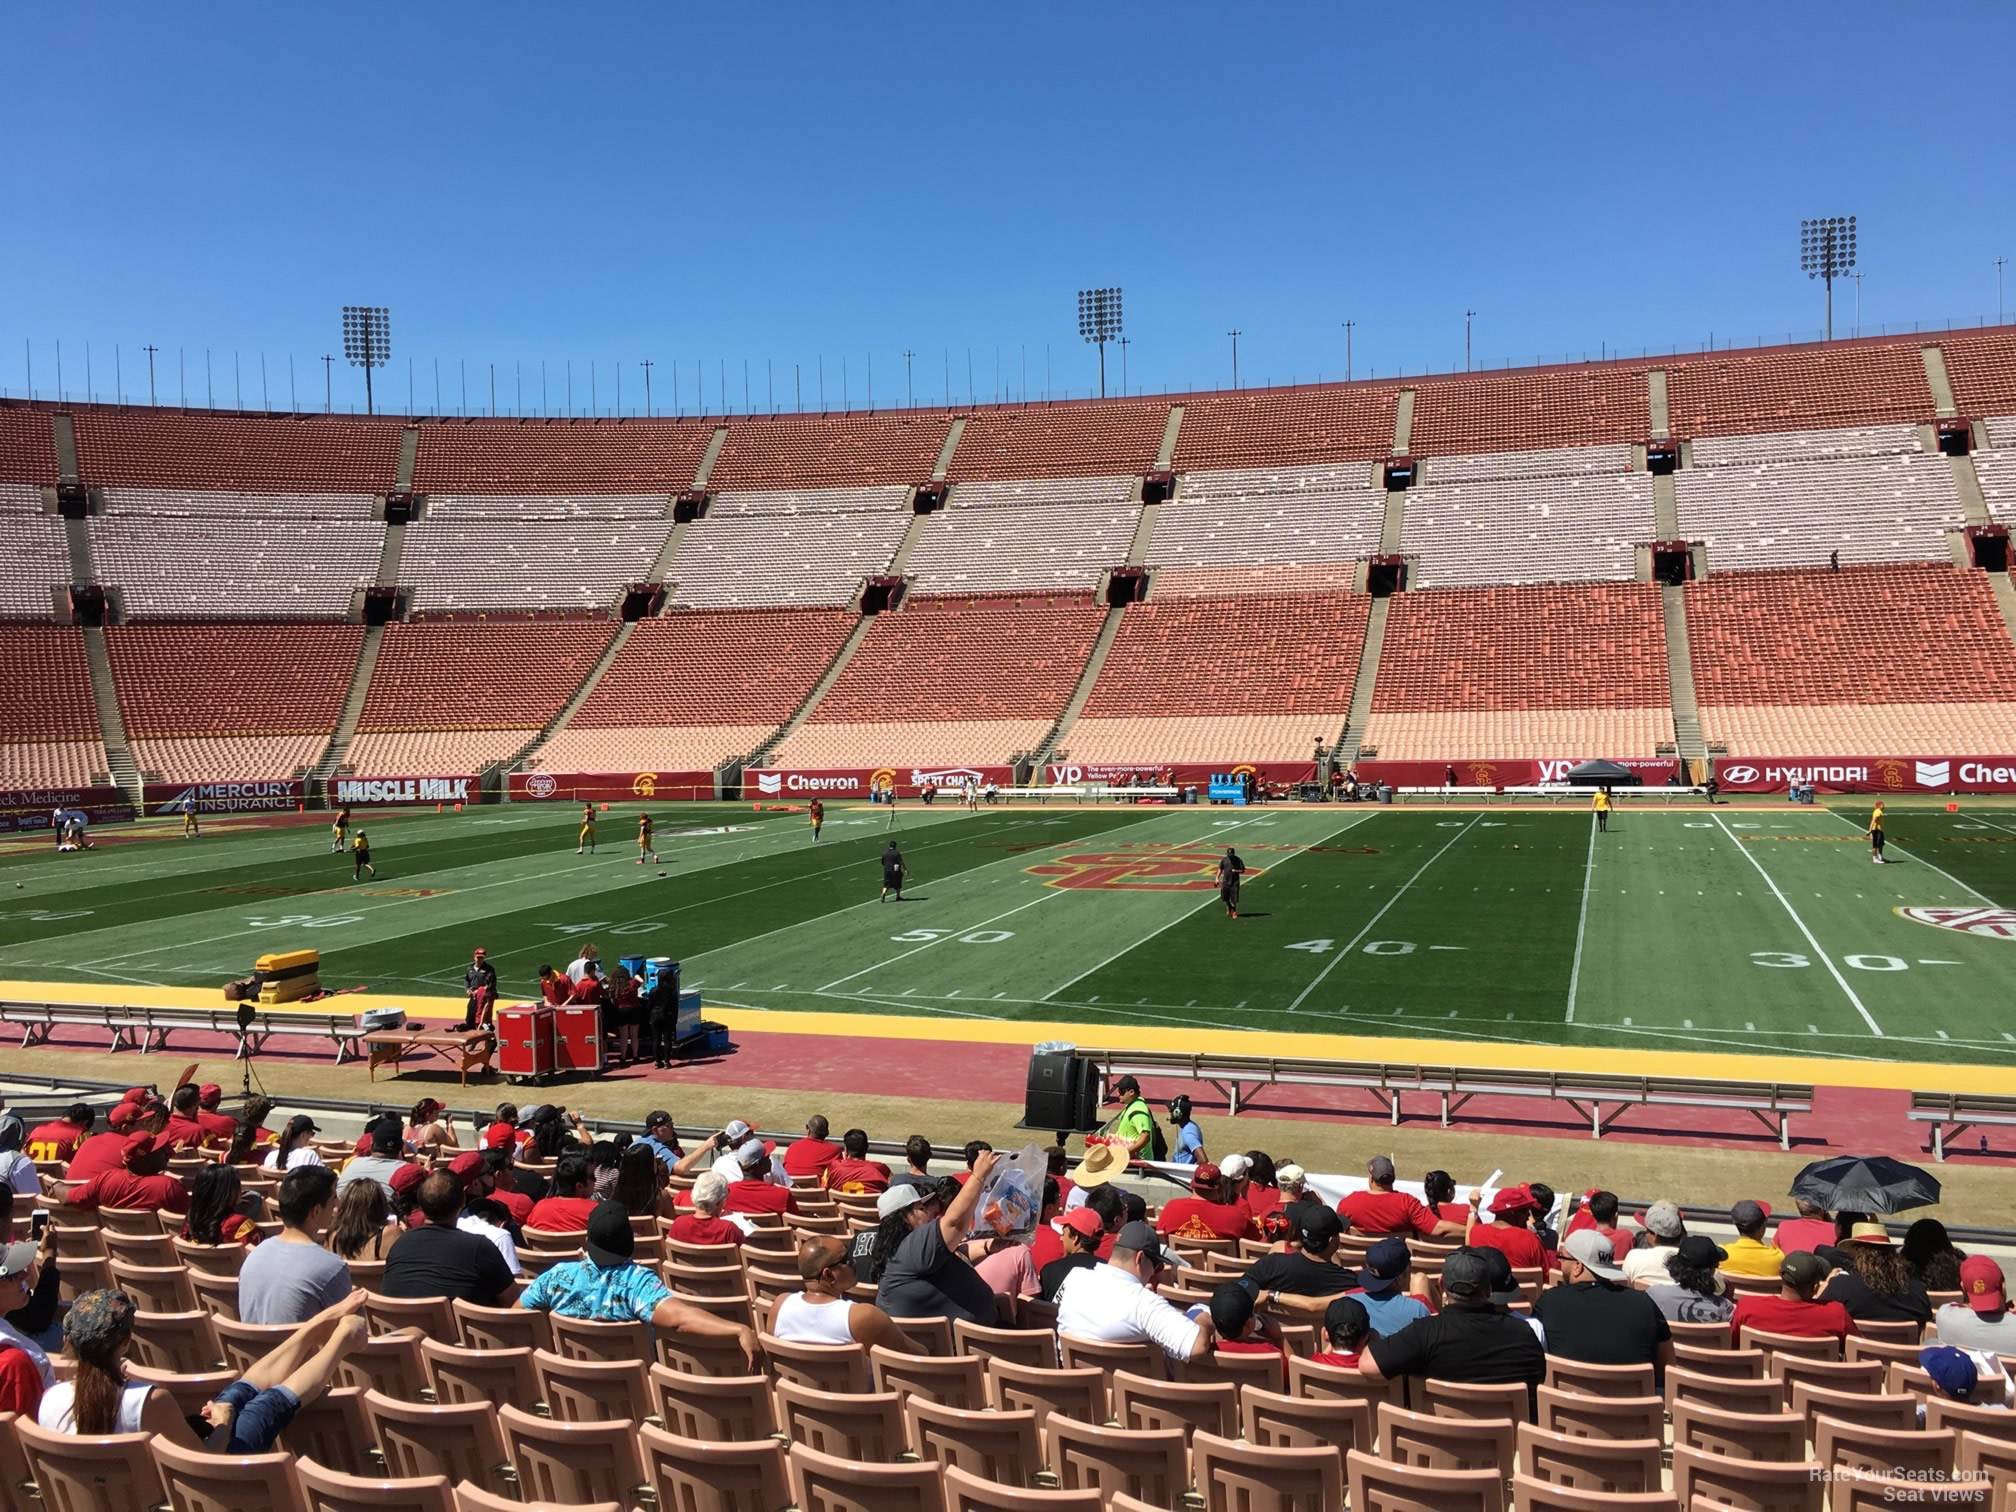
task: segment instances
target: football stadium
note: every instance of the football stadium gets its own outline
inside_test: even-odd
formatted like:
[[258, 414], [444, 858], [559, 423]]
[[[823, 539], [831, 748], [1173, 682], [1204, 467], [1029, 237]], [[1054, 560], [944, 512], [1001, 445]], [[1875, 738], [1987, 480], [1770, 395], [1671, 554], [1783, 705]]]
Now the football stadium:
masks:
[[[411, 156], [406, 106], [340, 140], [290, 125], [254, 143], [222, 94], [164, 125], [123, 88], [166, 66], [278, 109], [344, 88], [344, 28], [326, 17], [21, 18], [31, 52], [103, 57], [116, 108], [75, 135], [35, 124], [12, 196], [107, 234], [0, 249], [18, 310], [0, 384], [0, 1037], [0, 1506], [23, 1511], [1170, 1512], [1860, 1512], [1920, 1500], [2016, 1512], [2016, 845], [2016, 324], [2001, 307], [2007, 200], [1974, 192], [1942, 227], [1905, 183], [2008, 125], [1969, 97], [1942, 123], [1891, 100], [1850, 105], [1876, 160], [1776, 159], [1769, 190], [1736, 192], [1738, 164], [1829, 110], [1830, 88], [1742, 61], [1710, 90], [1724, 124], [1649, 171], [1622, 121], [1700, 105], [1675, 78], [1604, 97], [1612, 141], [1511, 89], [1501, 58], [1567, 93], [1605, 66], [1577, 19], [1368, 20], [1384, 47], [1448, 49], [1447, 118], [1381, 121], [1448, 159], [1443, 188], [1319, 203], [1336, 167], [1314, 144], [1364, 102], [1309, 59], [1355, 41], [1336, 17], [1167, 11], [1142, 77], [1272, 67], [1299, 88], [1238, 93], [1254, 119], [981, 124], [971, 145], [834, 132], [835, 80], [934, 109], [927, 78], [1054, 97], [1057, 25], [1114, 54], [1141, 41], [1119, 15], [937, 18], [877, 13], [611, 18], [590, 42], [508, 5], [482, 40], [424, 14], [388, 74], [503, 136], [480, 162]], [[176, 153], [209, 164], [295, 258], [263, 265], [162, 199]], [[566, 91], [630, 142], [554, 149], [485, 81]], [[768, 118], [697, 140], [651, 59], [682, 46], [719, 64], [689, 103]], [[617, 204], [666, 267], [595, 266]], [[1100, 235], [1137, 174], [1176, 215]], [[1529, 359], [1473, 356], [1477, 305], [1532, 347]], [[1618, 178], [1641, 216], [1594, 215], [1578, 163]], [[375, 241], [325, 186], [383, 198]], [[1620, 318], [1652, 336], [1555, 351]], [[1545, 168], [1513, 204], [1489, 165]], [[818, 261], [781, 260], [823, 222]]]

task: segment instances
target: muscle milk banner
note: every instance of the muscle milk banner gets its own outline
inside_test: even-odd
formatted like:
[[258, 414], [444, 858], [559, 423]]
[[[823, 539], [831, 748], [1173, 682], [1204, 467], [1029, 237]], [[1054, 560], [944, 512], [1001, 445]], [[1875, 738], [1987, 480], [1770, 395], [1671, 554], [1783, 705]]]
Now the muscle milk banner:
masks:
[[610, 802], [710, 800], [715, 796], [715, 780], [712, 771], [597, 773], [563, 773], [514, 771], [508, 775], [507, 789], [512, 801], [557, 800], [580, 802]]
[[447, 777], [339, 778], [330, 784], [330, 800], [338, 805], [373, 806], [442, 803], [472, 803], [480, 800], [480, 781], [474, 776]]
[[125, 793], [113, 786], [98, 787], [60, 787], [0, 790], [0, 833], [46, 830], [51, 827], [53, 811], [58, 808], [83, 810], [92, 823], [125, 822], [135, 818], [133, 806]]
[[[1588, 757], [1575, 758], [1430, 761], [1395, 761], [1367, 760], [1354, 763], [1353, 770], [1360, 782], [1379, 781], [1396, 788], [1437, 787], [1452, 783], [1448, 769], [1454, 768], [1454, 787], [1520, 787], [1565, 781], [1568, 772]], [[1607, 758], [1635, 773], [1644, 786], [1666, 786], [1679, 767], [1673, 758], [1643, 759]]]
[[2016, 792], [2016, 755], [1976, 757], [1723, 757], [1715, 763], [1715, 774], [1724, 790], [1735, 792], [1781, 792], [1796, 783], [1836, 793], [1871, 793]]
[[807, 801], [815, 797], [864, 799], [886, 784], [892, 784], [898, 796], [916, 796], [926, 787], [957, 789], [970, 779], [983, 787], [990, 782], [1005, 787], [1013, 782], [1013, 769], [1004, 765], [951, 765], [930, 767], [917, 766], [844, 769], [745, 769], [742, 780], [743, 798]]
[[303, 783], [291, 780], [216, 782], [187, 784], [151, 783], [144, 786], [143, 795], [149, 812], [157, 816], [179, 815], [184, 798], [193, 798], [197, 813], [226, 813], [295, 810], [303, 799]]

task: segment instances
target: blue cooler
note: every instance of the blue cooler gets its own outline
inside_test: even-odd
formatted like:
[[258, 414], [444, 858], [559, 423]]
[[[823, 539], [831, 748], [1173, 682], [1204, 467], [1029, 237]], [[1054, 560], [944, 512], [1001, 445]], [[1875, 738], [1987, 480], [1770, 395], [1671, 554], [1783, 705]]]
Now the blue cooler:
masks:
[[638, 958], [641, 967], [642, 991], [647, 995], [654, 991], [661, 975], [669, 972], [673, 978], [676, 992], [679, 970], [678, 963], [668, 958], [657, 957], [653, 958]]
[[618, 964], [633, 978], [642, 978], [646, 963], [646, 957], [635, 955], [626, 955], [618, 958]]

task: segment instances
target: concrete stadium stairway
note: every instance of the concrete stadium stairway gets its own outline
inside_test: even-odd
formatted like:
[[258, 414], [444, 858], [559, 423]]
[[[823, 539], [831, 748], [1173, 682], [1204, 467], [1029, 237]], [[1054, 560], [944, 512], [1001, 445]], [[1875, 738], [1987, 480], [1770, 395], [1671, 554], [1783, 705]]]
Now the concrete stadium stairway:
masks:
[[520, 766], [545, 742], [564, 727], [586, 702], [615, 661], [635, 629], [636, 621], [626, 621], [619, 628], [598, 660], [563, 707], [533, 738], [513, 754], [489, 769], [505, 775]]
[[1707, 753], [1701, 727], [1684, 598], [1684, 587], [1662, 584], [1661, 594], [1676, 752], [1686, 762], [1704, 761]]
[[326, 795], [327, 786], [340, 771], [363, 711], [385, 631], [381, 624], [366, 627], [336, 728], [329, 743], [309, 774], [307, 793]]
[[97, 627], [84, 627], [83, 632], [94, 700], [102, 740], [107, 753], [111, 783], [128, 794], [138, 810], [144, 814], [144, 791], [140, 772], [132, 755], [118, 699], [104, 631]]
[[1335, 742], [1333, 760], [1338, 767], [1349, 767], [1358, 760], [1372, 706], [1380, 657], [1383, 649], [1390, 598], [1375, 598], [1369, 608], [1364, 642], [1344, 729]]
[[[733, 778], [739, 778], [740, 768], [763, 766], [771, 753], [806, 722], [843, 673], [873, 627], [875, 616], [862, 615], [824, 673], [790, 717], [769, 740], [738, 763], [731, 763], [723, 772]], [[911, 535], [925, 517], [913, 517]]]

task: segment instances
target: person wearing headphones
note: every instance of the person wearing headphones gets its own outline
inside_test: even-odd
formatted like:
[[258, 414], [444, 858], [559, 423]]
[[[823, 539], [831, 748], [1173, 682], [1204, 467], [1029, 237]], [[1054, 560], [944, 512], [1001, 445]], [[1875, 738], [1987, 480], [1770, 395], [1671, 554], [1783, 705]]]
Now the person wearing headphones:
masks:
[[1192, 1101], [1187, 1095], [1177, 1095], [1168, 1105], [1168, 1121], [1176, 1131], [1169, 1159], [1175, 1163], [1189, 1165], [1203, 1164], [1207, 1161], [1202, 1132], [1192, 1117]]

